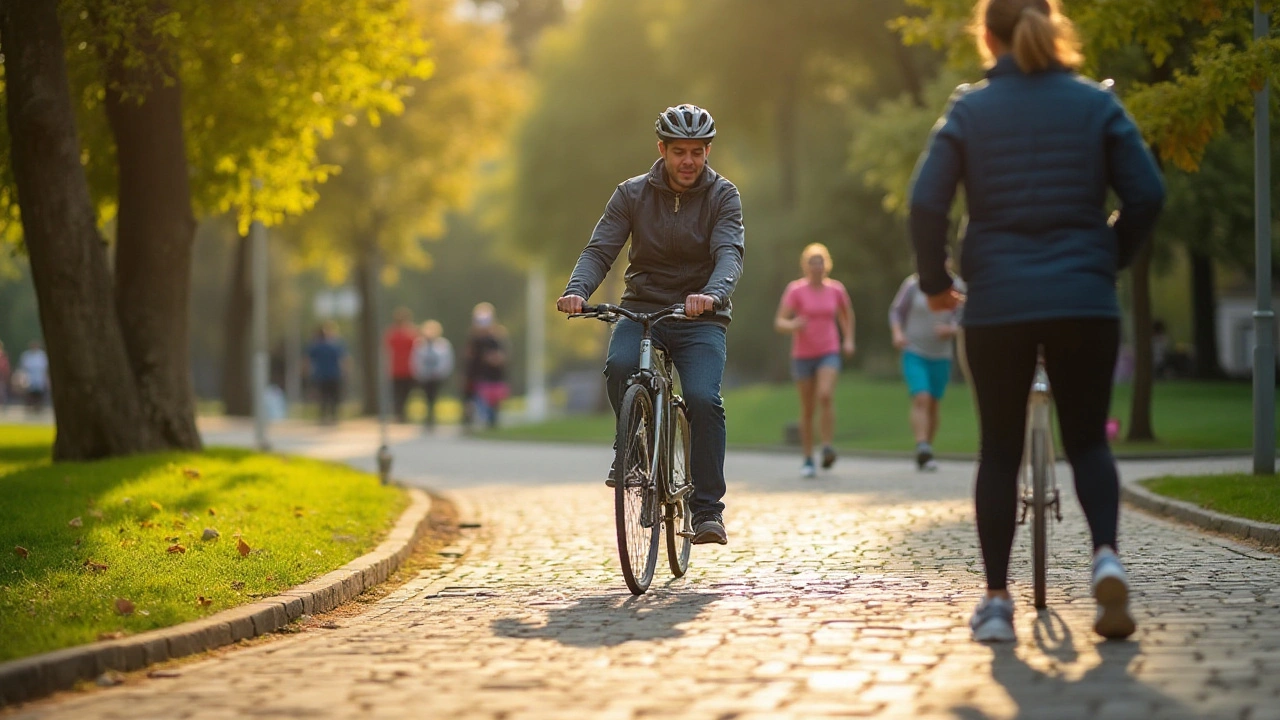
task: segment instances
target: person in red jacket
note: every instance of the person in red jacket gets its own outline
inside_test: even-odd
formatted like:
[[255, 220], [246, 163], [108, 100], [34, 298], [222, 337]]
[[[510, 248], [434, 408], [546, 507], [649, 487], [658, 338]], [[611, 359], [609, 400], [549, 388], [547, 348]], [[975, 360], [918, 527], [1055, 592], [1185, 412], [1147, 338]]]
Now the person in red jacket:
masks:
[[400, 307], [394, 313], [394, 325], [388, 329], [384, 339], [387, 349], [392, 387], [393, 412], [397, 422], [407, 422], [406, 411], [407, 399], [416, 384], [412, 370], [411, 355], [419, 333], [418, 328], [414, 325], [411, 312], [406, 307]]

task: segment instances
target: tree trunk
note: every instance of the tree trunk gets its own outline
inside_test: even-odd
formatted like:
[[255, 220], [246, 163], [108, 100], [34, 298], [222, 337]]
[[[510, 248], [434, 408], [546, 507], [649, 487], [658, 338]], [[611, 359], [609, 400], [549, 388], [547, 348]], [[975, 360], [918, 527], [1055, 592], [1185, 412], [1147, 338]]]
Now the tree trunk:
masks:
[[252, 319], [253, 293], [249, 276], [249, 259], [251, 243], [248, 235], [240, 235], [237, 240], [224, 318], [224, 350], [222, 395], [225, 415], [243, 417], [253, 415], [253, 408], [250, 369], [249, 334]]
[[360, 302], [360, 325], [359, 329], [360, 367], [362, 382], [363, 414], [374, 416], [378, 415], [379, 368], [378, 363], [378, 345], [379, 341], [378, 322], [375, 291], [377, 279], [370, 254], [363, 247], [359, 250], [361, 254], [356, 264], [357, 286]]
[[1216, 321], [1216, 288], [1213, 259], [1209, 256], [1191, 249], [1193, 325], [1195, 356], [1195, 376], [1199, 379], [1219, 379], [1225, 376], [1219, 361]]
[[83, 169], [64, 57], [64, 48], [55, 3], [24, 0], [0, 0], [0, 48], [4, 55], [5, 88], [12, 164], [43, 334], [48, 349], [53, 404], [57, 422], [53, 456], [57, 460], [87, 460], [147, 450], [155, 445], [144, 422], [119, 325], [111, 302], [112, 280]]
[[1150, 294], [1150, 270], [1153, 247], [1149, 241], [1144, 243], [1142, 248], [1135, 258], [1131, 268], [1132, 282], [1132, 312], [1134, 344], [1134, 373], [1129, 428], [1127, 439], [1131, 441], [1155, 441], [1151, 411], [1153, 388], [1152, 317]]
[[119, 177], [116, 258], [116, 307], [145, 417], [157, 437], [168, 447], [196, 450], [202, 446], [196, 426], [194, 395], [191, 379], [188, 328], [191, 261], [195, 222], [191, 205], [181, 108], [181, 87], [172, 58], [159, 40], [141, 27], [130, 43], [145, 56], [147, 62], [127, 66], [121, 52], [109, 58], [109, 77], [105, 107], [117, 147]]

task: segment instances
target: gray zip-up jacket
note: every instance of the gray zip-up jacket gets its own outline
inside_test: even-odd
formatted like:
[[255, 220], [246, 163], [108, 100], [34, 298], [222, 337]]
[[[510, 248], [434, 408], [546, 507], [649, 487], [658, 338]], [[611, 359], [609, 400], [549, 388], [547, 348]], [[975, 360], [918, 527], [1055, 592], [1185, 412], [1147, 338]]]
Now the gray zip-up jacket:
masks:
[[664, 161], [660, 158], [645, 175], [636, 176], [618, 185], [574, 269], [564, 294], [589, 298], [604, 279], [627, 240], [631, 238], [622, 307], [645, 313], [683, 302], [689, 294], [706, 294], [717, 298], [722, 309], [707, 318], [726, 324], [731, 320], [731, 296], [741, 274], [744, 254], [744, 230], [740, 197], [737, 188], [707, 165], [695, 187], [677, 195], [666, 183]]

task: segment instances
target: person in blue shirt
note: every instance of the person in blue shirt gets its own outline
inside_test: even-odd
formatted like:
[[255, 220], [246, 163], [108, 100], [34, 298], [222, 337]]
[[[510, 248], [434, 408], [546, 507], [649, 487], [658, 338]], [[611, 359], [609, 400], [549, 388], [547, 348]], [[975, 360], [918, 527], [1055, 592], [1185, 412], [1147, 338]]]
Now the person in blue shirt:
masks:
[[[1116, 554], [1119, 489], [1117, 469], [1105, 433], [1120, 332], [1120, 312], [1116, 291], [1117, 272], [1128, 265], [1151, 232], [1164, 202], [1164, 183], [1135, 123], [1108, 86], [1077, 75], [1080, 55], [1072, 26], [1055, 0], [980, 0], [975, 8], [980, 48], [992, 62], [982, 83], [959, 88], [931, 136], [911, 184], [910, 227], [921, 288], [936, 311], [956, 307], [960, 299], [946, 270], [948, 215], [958, 187], [963, 183], [967, 216], [958, 264], [967, 287], [964, 317], [965, 352], [979, 407], [981, 449], [975, 492], [978, 531], [988, 588], [969, 624], [979, 641], [1014, 641], [1012, 601], [1007, 589], [1007, 572], [1016, 523], [1018, 473], [1022, 457], [1028, 395], [1039, 351], [1043, 352], [1057, 408], [1063, 443], [1091, 532], [1094, 555], [1091, 587], [1098, 604], [1094, 630], [1105, 638], [1126, 638], [1136, 629], [1128, 607], [1128, 580]], [[1120, 211], [1108, 216], [1108, 190], [1119, 198]]]
[[317, 392], [319, 404], [319, 423], [324, 424], [336, 424], [342, 391], [342, 382], [350, 362], [345, 344], [338, 335], [337, 325], [330, 321], [323, 324], [317, 332], [316, 336], [307, 349], [307, 366], [311, 380]]

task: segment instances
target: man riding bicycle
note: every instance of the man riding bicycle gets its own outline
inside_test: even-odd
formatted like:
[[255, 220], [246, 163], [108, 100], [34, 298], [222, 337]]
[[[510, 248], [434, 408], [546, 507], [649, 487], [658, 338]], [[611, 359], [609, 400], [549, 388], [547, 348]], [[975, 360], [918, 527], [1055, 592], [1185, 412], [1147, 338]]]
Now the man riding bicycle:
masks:
[[[664, 110], [655, 122], [660, 156], [648, 172], [625, 181], [616, 188], [577, 263], [556, 309], [567, 314], [577, 313], [602, 282], [627, 240], [631, 238], [622, 307], [639, 312], [650, 312], [683, 303], [688, 321], [663, 323], [653, 327], [653, 337], [669, 354], [679, 375], [691, 425], [691, 473], [695, 488], [690, 500], [695, 544], [728, 543], [723, 520], [725, 417], [720, 388], [727, 352], [726, 335], [731, 316], [730, 298], [741, 273], [744, 251], [744, 231], [739, 190], [706, 164], [716, 127], [710, 113], [696, 106], [684, 104]], [[605, 371], [609, 399], [616, 414], [628, 379], [639, 366], [641, 325], [624, 318], [614, 326]], [[613, 470], [607, 484], [614, 485]]]

